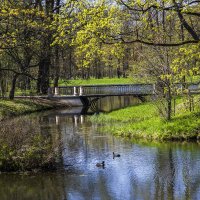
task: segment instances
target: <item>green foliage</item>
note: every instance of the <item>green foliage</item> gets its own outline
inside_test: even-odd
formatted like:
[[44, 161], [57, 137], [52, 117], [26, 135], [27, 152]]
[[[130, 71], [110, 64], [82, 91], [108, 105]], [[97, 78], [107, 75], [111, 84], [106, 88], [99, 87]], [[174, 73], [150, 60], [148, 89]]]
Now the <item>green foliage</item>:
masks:
[[23, 45], [24, 47], [24, 44], [27, 48], [31, 48], [29, 50], [34, 47], [34, 48], [41, 44], [40, 37], [41, 39], [42, 34], [45, 34], [45, 32], [48, 28], [48, 24], [50, 24], [50, 20], [46, 17], [44, 12], [33, 8], [27, 8], [27, 5], [26, 5], [22, 3], [14, 3], [11, 1], [6, 1], [0, 5], [0, 14], [1, 18], [0, 29], [3, 34], [1, 38], [0, 39], [0, 48], [3, 52], [3, 49], [10, 49], [14, 47], [18, 48]]
[[[200, 70], [200, 43], [196, 43], [198, 44], [188, 45], [184, 46], [179, 48], [179, 50], [176, 54], [176, 59], [173, 60], [172, 65], [173, 73], [177, 74], [176, 77], [177, 81], [182, 81], [183, 77], [191, 77], [190, 79], [192, 79], [192, 77], [198, 74], [199, 76]], [[198, 81], [200, 80], [199, 78]]]
[[123, 45], [119, 42], [115, 42], [111, 45], [107, 45], [103, 42], [108, 41], [113, 41], [114, 37], [120, 33], [122, 26], [122, 18], [126, 18], [125, 17], [117, 6], [109, 4], [104, 1], [100, 0], [93, 3], [86, 1], [67, 1], [66, 5], [61, 12], [62, 15], [56, 16], [55, 25], [53, 25], [57, 27], [57, 31], [54, 35], [54, 41], [51, 45], [62, 45], [60, 46], [69, 45], [74, 48], [74, 55], [76, 58], [77, 65], [80, 67], [89, 67], [93, 62], [93, 64], [99, 60], [103, 61], [109, 64], [109, 60], [113, 58], [119, 58], [123, 56]]

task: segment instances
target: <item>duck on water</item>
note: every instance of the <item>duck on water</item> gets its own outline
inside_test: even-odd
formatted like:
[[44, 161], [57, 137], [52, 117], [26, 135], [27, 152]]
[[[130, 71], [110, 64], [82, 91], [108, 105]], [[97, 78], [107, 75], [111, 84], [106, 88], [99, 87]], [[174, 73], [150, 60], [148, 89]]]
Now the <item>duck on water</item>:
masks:
[[113, 159], [116, 157], [120, 157], [120, 154], [117, 154], [113, 152]]
[[97, 163], [96, 165], [97, 167], [101, 167], [104, 168], [105, 166], [105, 161], [100, 162], [102, 163]]

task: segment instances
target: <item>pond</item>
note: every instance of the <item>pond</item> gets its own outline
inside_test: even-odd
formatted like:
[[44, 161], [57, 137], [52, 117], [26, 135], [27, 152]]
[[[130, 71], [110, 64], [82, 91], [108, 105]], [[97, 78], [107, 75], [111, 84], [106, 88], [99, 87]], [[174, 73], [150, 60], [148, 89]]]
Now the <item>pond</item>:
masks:
[[[117, 138], [108, 133], [103, 132], [100, 125], [90, 123], [89, 115], [81, 115], [77, 109], [51, 111], [24, 116], [22, 120], [33, 121], [35, 126], [44, 134], [51, 138], [52, 143], [62, 139], [61, 159], [60, 161], [63, 168], [55, 172], [21, 173], [0, 173], [0, 199], [3, 200], [48, 200], [125, 200], [174, 199], [178, 200], [189, 199], [200, 199], [200, 147], [198, 143], [154, 143], [145, 141], [133, 141], [131, 142], [121, 138]], [[95, 163], [105, 161], [105, 167], [97, 167]], [[119, 153], [122, 156], [113, 158], [113, 152]], [[109, 111], [111, 106], [105, 106], [105, 111]], [[112, 102], [119, 102], [114, 100]]]

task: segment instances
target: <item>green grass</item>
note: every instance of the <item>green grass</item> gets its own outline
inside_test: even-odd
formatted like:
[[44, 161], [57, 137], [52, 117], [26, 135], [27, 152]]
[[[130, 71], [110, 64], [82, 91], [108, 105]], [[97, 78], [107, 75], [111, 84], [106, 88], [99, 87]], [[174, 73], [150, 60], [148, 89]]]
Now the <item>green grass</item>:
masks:
[[99, 116], [95, 116], [91, 117], [91, 120], [104, 125], [103, 129], [114, 134], [118, 136], [134, 138], [141, 138], [153, 140], [182, 140], [197, 139], [200, 135], [200, 111], [199, 107], [193, 112], [185, 111], [182, 106], [179, 110], [177, 114], [172, 120], [168, 122], [164, 120], [159, 116], [156, 107], [152, 102], [143, 104], [127, 108], [112, 112], [108, 114], [100, 114]]
[[[156, 81], [152, 79], [151, 78], [151, 81], [149, 77], [145, 77], [135, 76], [134, 77], [122, 78], [111, 78], [107, 77], [100, 79], [91, 78], [86, 80], [84, 79], [67, 80], [61, 79], [59, 81], [59, 86], [79, 85], [93, 85], [110, 84], [129, 84], [146, 83], [151, 83]], [[199, 75], [197, 76], [189, 77], [188, 76], [186, 81], [191, 82], [198, 82], [200, 81], [200, 77]]]
[[17, 99], [13, 100], [1, 99], [0, 102], [0, 121], [6, 118], [32, 112], [44, 110], [49, 109], [51, 109], [55, 107], [55, 105], [51, 102], [47, 100], [37, 99]]
[[92, 78], [87, 80], [80, 79], [72, 80], [59, 80], [59, 86], [63, 86], [76, 85], [92, 85], [115, 84], [129, 84], [140, 83], [144, 83], [148, 82], [139, 78], [110, 78], [106, 77], [108, 78], [96, 79]]

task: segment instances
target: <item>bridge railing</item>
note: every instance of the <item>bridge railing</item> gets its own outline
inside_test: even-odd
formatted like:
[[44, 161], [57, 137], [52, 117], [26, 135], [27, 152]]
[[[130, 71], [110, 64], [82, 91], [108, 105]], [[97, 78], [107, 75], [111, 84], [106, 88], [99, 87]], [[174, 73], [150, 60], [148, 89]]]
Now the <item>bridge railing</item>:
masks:
[[63, 86], [55, 88], [55, 90], [53, 93], [53, 88], [51, 88], [51, 94], [54, 95], [69, 96], [73, 95], [75, 96], [80, 95], [78, 96], [91, 95], [124, 95], [133, 94], [138, 95], [136, 94], [144, 95], [153, 94], [154, 90], [154, 85], [152, 84], [123, 84], [119, 85], [92, 85], [72, 86]]
[[[117, 84], [119, 85], [114, 84], [116, 85], [92, 85], [72, 86], [62, 86], [54, 88], [49, 88], [49, 96], [73, 96], [77, 96], [102, 95], [132, 95], [130, 94], [137, 95], [148, 95], [155, 94], [156, 92], [156, 88], [155, 84]], [[187, 84], [187, 85], [180, 83], [176, 83], [178, 84], [175, 84], [176, 89], [183, 90], [185, 87], [191, 93], [199, 93], [200, 91], [200, 83], [194, 84]]]

